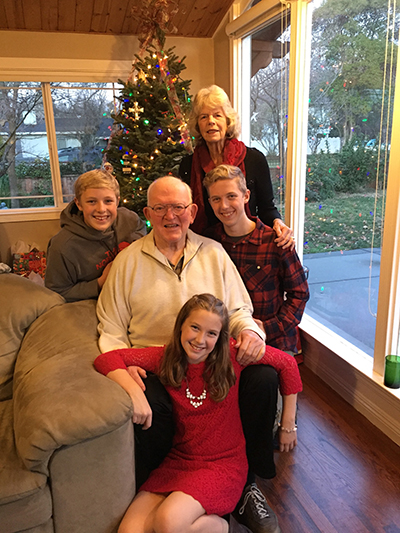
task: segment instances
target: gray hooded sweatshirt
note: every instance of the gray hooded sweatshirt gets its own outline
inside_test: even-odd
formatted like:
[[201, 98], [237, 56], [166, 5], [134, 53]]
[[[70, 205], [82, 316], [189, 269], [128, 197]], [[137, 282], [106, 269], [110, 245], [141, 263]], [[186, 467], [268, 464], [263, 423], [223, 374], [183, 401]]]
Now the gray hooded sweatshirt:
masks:
[[106, 265], [113, 260], [120, 251], [134, 241], [146, 234], [146, 225], [136, 213], [123, 207], [118, 208], [117, 218], [108, 230], [102, 232], [87, 225], [84, 221], [83, 216], [73, 201], [62, 212], [60, 216], [60, 224], [62, 229], [50, 240], [47, 251], [47, 262], [45, 278], [45, 286], [60, 294], [68, 301], [74, 301], [86, 299], [96, 299], [100, 293], [97, 280], [101, 275]]

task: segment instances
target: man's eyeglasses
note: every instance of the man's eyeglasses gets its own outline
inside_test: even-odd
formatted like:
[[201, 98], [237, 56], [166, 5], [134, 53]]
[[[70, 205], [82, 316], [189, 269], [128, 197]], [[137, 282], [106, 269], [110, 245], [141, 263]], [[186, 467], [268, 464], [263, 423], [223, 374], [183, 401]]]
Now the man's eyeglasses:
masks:
[[184, 214], [186, 210], [191, 204], [186, 205], [182, 204], [157, 204], [153, 206], [146, 206], [151, 209], [152, 209], [155, 215], [159, 216], [163, 216], [167, 213], [169, 209], [172, 209], [173, 213], [178, 216]]

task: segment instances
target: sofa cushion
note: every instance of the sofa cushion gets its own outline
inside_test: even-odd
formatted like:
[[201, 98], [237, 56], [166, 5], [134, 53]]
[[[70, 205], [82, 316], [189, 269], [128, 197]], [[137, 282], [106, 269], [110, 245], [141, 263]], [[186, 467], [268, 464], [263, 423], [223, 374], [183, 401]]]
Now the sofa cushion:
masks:
[[0, 470], [0, 528], [3, 533], [12, 533], [43, 525], [51, 521], [52, 509], [52, 504], [50, 492], [45, 475], [27, 470], [16, 452], [13, 431], [13, 400], [0, 401], [0, 437], [1, 447]]
[[3, 273], [0, 278], [0, 400], [12, 398], [12, 381], [16, 357], [25, 332], [35, 319], [54, 306], [62, 304], [66, 301], [58, 294], [31, 281], [15, 274]]
[[97, 327], [96, 302], [92, 300], [83, 300], [56, 307], [38, 318], [26, 334], [19, 353], [14, 374], [14, 424], [16, 445], [19, 453], [26, 467], [32, 470], [48, 474], [48, 462], [53, 452], [64, 445], [73, 445], [87, 439], [108, 433], [119, 427], [132, 417], [133, 411], [131, 399], [121, 387], [94, 369], [93, 362], [99, 352]]
[[56, 533], [110, 533], [116, 531], [118, 525], [130, 504], [135, 494], [134, 432], [132, 423], [129, 419], [124, 425], [113, 431], [93, 439], [89, 439], [73, 446], [63, 446], [53, 454], [49, 464], [52, 492], [54, 524]]

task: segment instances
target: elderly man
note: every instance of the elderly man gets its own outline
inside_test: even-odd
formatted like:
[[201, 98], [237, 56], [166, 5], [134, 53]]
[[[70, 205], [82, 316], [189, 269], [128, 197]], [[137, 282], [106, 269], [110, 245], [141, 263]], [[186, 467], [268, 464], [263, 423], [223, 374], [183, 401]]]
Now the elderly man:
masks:
[[[204, 292], [211, 293], [225, 302], [230, 313], [231, 334], [237, 340], [238, 352], [238, 361], [245, 363], [256, 360], [264, 353], [264, 334], [253, 320], [251, 301], [239, 274], [231, 260], [220, 244], [192, 232], [189, 228], [196, 215], [197, 207], [192, 201], [191, 189], [178, 178], [166, 176], [155, 181], [148, 189], [148, 206], [144, 208], [144, 214], [151, 224], [153, 231], [124, 250], [117, 256], [99, 298], [97, 310], [99, 321], [99, 345], [102, 352], [120, 348], [164, 345], [170, 339], [175, 319], [182, 305], [193, 295]], [[160, 464], [172, 444], [173, 428], [171, 403], [167, 394], [156, 376], [146, 376], [142, 369], [132, 370], [145, 392], [153, 412], [152, 427], [145, 431], [135, 427], [137, 462], [137, 469], [146, 466], [149, 471]], [[243, 373], [245, 386], [241, 387], [240, 395], [259, 396], [259, 423], [272, 431], [275, 412], [278, 380], [275, 370], [269, 366], [248, 367]], [[259, 466], [257, 473], [263, 477], [271, 477], [271, 472], [275, 473], [272, 449], [266, 449], [262, 437], [256, 442], [246, 442], [249, 464]], [[249, 495], [245, 500], [246, 512], [257, 515], [256, 519], [260, 522], [259, 533], [280, 531], [274, 527], [264, 527], [267, 516], [275, 523], [277, 519], [264, 500], [264, 509], [258, 500], [260, 496], [252, 485], [246, 489]], [[251, 415], [241, 410], [241, 414], [246, 438], [246, 420]], [[139, 480], [143, 476], [145, 472], [139, 472]]]

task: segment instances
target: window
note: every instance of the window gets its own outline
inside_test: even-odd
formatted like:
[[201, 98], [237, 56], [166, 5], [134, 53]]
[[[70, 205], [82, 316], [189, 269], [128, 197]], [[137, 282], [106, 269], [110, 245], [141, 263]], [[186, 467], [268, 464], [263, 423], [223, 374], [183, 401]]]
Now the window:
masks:
[[289, 68], [290, 18], [287, 11], [284, 16], [271, 22], [247, 38], [251, 43], [250, 104], [250, 145], [260, 150], [266, 156], [270, 169], [276, 204], [283, 218], [285, 210], [285, 174], [287, 139], [287, 123]]
[[389, 163], [393, 99], [390, 56], [385, 58], [385, 51], [393, 46], [396, 32], [388, 31], [393, 21], [388, 20], [387, 0], [373, 4], [342, 4], [339, 12], [331, 0], [315, 3], [313, 19], [312, 58], [311, 63], [304, 252], [304, 261], [309, 269], [310, 300], [306, 312], [372, 357], [374, 352], [380, 271], [382, 236], [384, 221], [387, 176]]
[[[339, 345], [348, 362], [353, 356], [354, 367], [373, 369], [382, 375], [384, 353], [396, 353], [399, 335], [400, 298], [399, 291], [399, 217], [398, 154], [394, 147], [400, 140], [394, 134], [397, 123], [392, 123], [393, 107], [400, 98], [399, 88], [395, 97], [393, 78], [396, 71], [398, 22], [391, 0], [384, 0], [362, 7], [367, 13], [360, 11], [359, 3], [324, 0], [300, 0], [290, 5], [290, 36], [288, 23], [277, 39], [282, 42], [290, 41], [290, 73], [287, 110], [287, 136], [280, 133], [284, 151], [274, 152], [287, 158], [283, 166], [286, 220], [294, 229], [298, 244], [298, 253], [304, 263], [309, 269], [311, 299], [306, 308], [303, 327], [335, 353]], [[279, 2], [263, 0], [229, 24], [226, 32], [235, 38], [233, 46], [238, 79], [243, 78], [235, 88], [235, 99], [239, 96], [245, 143], [255, 134], [254, 119], [250, 86], [259, 89], [248, 65], [254, 65], [254, 45], [275, 23], [278, 10], [285, 12]], [[324, 26], [314, 27], [311, 71], [307, 59], [311, 54], [311, 7], [328, 10]], [[275, 132], [263, 124], [268, 145], [266, 158], [272, 159]], [[262, 130], [258, 120], [268, 116], [266, 109], [257, 116], [257, 129]], [[263, 91], [273, 79], [266, 76], [260, 87]], [[352, 246], [346, 249], [341, 243], [344, 234]], [[329, 269], [333, 277], [330, 284], [325, 283]], [[344, 282], [341, 290], [336, 289], [339, 278]], [[346, 27], [346, 18], [349, 13], [354, 17]], [[310, 118], [308, 132], [306, 126], [308, 110]], [[355, 362], [360, 355], [363, 359], [359, 366]], [[345, 198], [351, 209], [345, 212]], [[341, 230], [340, 235], [333, 232], [334, 227]], [[355, 69], [353, 79], [350, 74], [350, 67]], [[328, 49], [331, 39], [336, 47]], [[320, 49], [315, 48], [320, 35]], [[336, 24], [335, 14], [343, 26]], [[335, 111], [352, 111], [340, 115]], [[345, 185], [353, 189], [340, 191]]]
[[0, 86], [0, 117], [1, 121], [0, 168], [0, 214], [14, 209], [29, 210], [36, 208], [59, 208], [73, 198], [73, 185], [77, 177], [84, 172], [101, 166], [102, 152], [106, 146], [113, 122], [110, 114], [114, 111], [116, 84], [96, 83], [32, 83], [2, 82]]
[[[39, 83], [0, 83], [1, 144], [0, 155], [0, 205], [2, 209], [36, 206], [54, 206], [52, 192], [50, 167], [45, 165], [43, 161], [49, 161], [49, 154], [44, 123], [44, 107], [41, 87]], [[39, 175], [43, 184], [36, 182]]]

